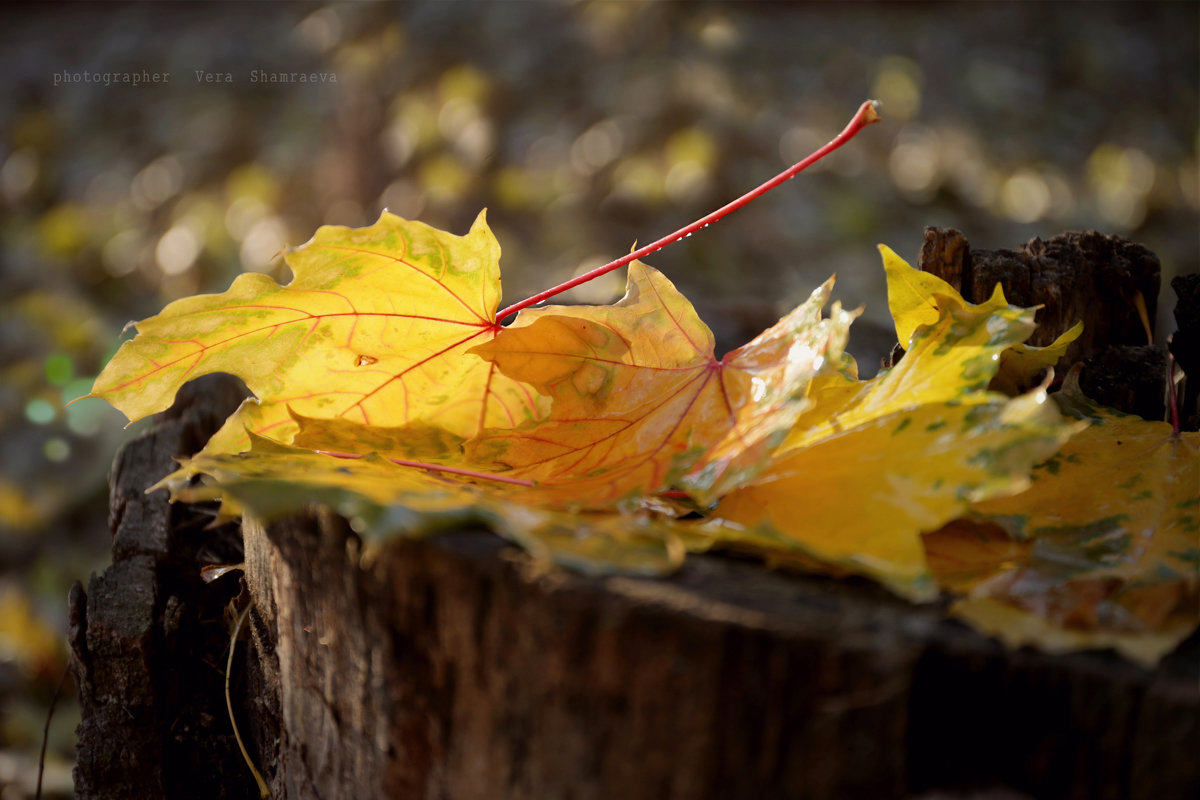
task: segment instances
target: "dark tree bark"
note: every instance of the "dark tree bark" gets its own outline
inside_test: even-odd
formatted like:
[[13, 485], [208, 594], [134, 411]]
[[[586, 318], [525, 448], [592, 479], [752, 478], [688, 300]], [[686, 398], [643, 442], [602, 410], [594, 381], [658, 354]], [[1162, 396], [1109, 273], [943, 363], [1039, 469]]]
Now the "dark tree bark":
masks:
[[212, 515], [202, 508], [167, 503], [166, 491], [146, 495], [145, 490], [175, 468], [173, 458], [196, 452], [242, 398], [235, 383], [210, 377], [186, 386], [174, 407], [160, 416], [154, 429], [118, 452], [110, 478], [110, 522], [113, 562], [100, 576], [93, 575], [86, 592], [78, 582], [70, 592], [70, 639], [74, 657], [72, 665], [82, 709], [82, 721], [77, 731], [76, 796], [80, 798], [237, 797], [257, 795], [236, 791], [244, 785], [245, 766], [236, 750], [223, 700], [223, 649], [229, 645], [229, 630], [223, 619], [223, 608], [236, 591], [236, 582], [206, 586], [199, 578], [202, 564], [241, 561], [238, 526], [205, 532]]
[[[942, 606], [912, 606], [867, 582], [773, 573], [754, 562], [714, 556], [694, 557], [672, 578], [593, 577], [543, 569], [487, 531], [465, 531], [425, 541], [394, 541], [367, 547], [336, 514], [318, 509], [268, 527], [246, 525], [245, 554], [253, 637], [240, 647], [234, 669], [238, 722], [276, 797], [629, 798], [902, 798], [924, 791], [1003, 786], [1039, 798], [1186, 798], [1200, 792], [1200, 637], [1194, 637], [1152, 672], [1099, 652], [1056, 657], [1025, 650], [1014, 652], [942, 616]], [[222, 692], [228, 629], [220, 610], [239, 592], [232, 578], [205, 586], [194, 578], [202, 562], [180, 531], [169, 540], [179, 551], [170, 559], [119, 546], [116, 564], [95, 581], [75, 634], [83, 709], [77, 778], [78, 797], [237, 798], [257, 795], [249, 771], [234, 748]], [[162, 467], [188, 436], [172, 420], [122, 451], [113, 494], [140, 484], [134, 463]], [[163, 531], [161, 498], [130, 491], [119, 524]], [[176, 521], [190, 519], [194, 508], [167, 508]]]
[[342, 520], [325, 510], [266, 527], [247, 527], [247, 573], [256, 602], [256, 650], [278, 688], [283, 735], [274, 788], [283, 797], [574, 798], [902, 798], [923, 790], [1002, 786], [1044, 798], [1187, 798], [1200, 793], [1200, 637], [1150, 672], [1101, 652], [1054, 657], [1026, 650], [1014, 652], [943, 617], [939, 606], [913, 606], [866, 582], [769, 573], [756, 563], [712, 556], [695, 557], [673, 578], [589, 577], [557, 571], [546, 574], [488, 532], [459, 532], [424, 542], [398, 541], [367, 548]]
[[1200, 429], [1200, 272], [1177, 276], [1172, 280], [1171, 285], [1178, 298], [1174, 311], [1174, 315], [1178, 328], [1171, 340], [1170, 351], [1187, 377], [1181, 404], [1187, 430]]
[[1045, 346], [1078, 321], [1085, 321], [1084, 333], [1067, 350], [1068, 361], [1082, 361], [1114, 345], [1148, 345], [1146, 332], [1137, 309], [1137, 296], [1141, 295], [1152, 332], [1161, 278], [1159, 259], [1145, 247], [1121, 238], [1092, 231], [1063, 233], [1046, 240], [1035, 238], [1013, 250], [973, 250], [964, 236], [956, 230], [927, 227], [918, 267], [945, 279], [970, 302], [981, 303], [989, 298], [997, 284], [1002, 285], [1009, 304], [1025, 307], [1042, 306], [1037, 315], [1038, 329], [1030, 339], [1032, 345]]
[[1081, 389], [1097, 402], [1156, 421], [1166, 418], [1167, 349], [1163, 343], [1150, 342], [1138, 308], [1141, 303], [1152, 335], [1161, 278], [1158, 258], [1145, 247], [1121, 238], [1092, 231], [1063, 233], [1046, 240], [1035, 238], [1013, 250], [974, 250], [958, 230], [927, 227], [918, 267], [946, 280], [970, 302], [983, 303], [999, 284], [1010, 304], [1026, 307], [1041, 306], [1035, 318], [1039, 326], [1028, 342], [1044, 347], [1077, 322], [1084, 322], [1083, 334], [1069, 346], [1059, 365], [1060, 376], [1075, 362], [1086, 365], [1080, 377]]

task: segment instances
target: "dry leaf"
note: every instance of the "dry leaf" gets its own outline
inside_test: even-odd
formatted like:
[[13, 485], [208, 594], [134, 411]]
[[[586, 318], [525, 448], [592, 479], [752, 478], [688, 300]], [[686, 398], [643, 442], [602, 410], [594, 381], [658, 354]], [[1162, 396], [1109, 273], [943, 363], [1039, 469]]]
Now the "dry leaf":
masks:
[[717, 361], [712, 335], [683, 296], [658, 272], [637, 262], [630, 267], [627, 296], [612, 306], [549, 307], [523, 313], [515, 324], [473, 351], [494, 363], [506, 377], [525, 382], [554, 399], [547, 419], [520, 427], [487, 431], [465, 445], [469, 458], [479, 464], [489, 464], [539, 484], [530, 494], [540, 502], [560, 507], [601, 508], [663, 490], [686, 478], [692, 491], [707, 496], [756, 472], [805, 406], [806, 384], [829, 358], [840, 355], [852, 317], [835, 305], [828, 320], [821, 317], [832, 283], [817, 289], [812, 298], [757, 339]]
[[790, 549], [843, 569], [869, 575], [909, 598], [928, 601], [939, 591], [926, 562], [920, 534], [934, 530], [965, 511], [970, 501], [1020, 491], [1027, 483], [1032, 465], [1056, 449], [1072, 432], [1041, 390], [1012, 399], [985, 390], [998, 366], [1000, 353], [1032, 333], [1032, 311], [1007, 307], [999, 291], [985, 305], [970, 305], [955, 293], [926, 295], [947, 287], [923, 281], [888, 249], [882, 249], [899, 332], [911, 328], [908, 352], [894, 368], [866, 382], [841, 373], [819, 376], [809, 389], [814, 403], [800, 418], [766, 470], [749, 485], [728, 495], [718, 506], [706, 528], [713, 536], [771, 553]]
[[1197, 594], [1200, 589], [1200, 433], [1174, 434], [1168, 423], [1150, 422], [1094, 405], [1078, 389], [1078, 370], [1071, 371], [1058, 398], [1065, 412], [1088, 423], [1086, 428], [1035, 469], [1033, 486], [1021, 495], [975, 504], [973, 514], [1001, 525], [1014, 537], [1027, 543], [1025, 558], [998, 564], [968, 589], [973, 599], [986, 598], [1037, 614], [1047, 627], [1038, 630], [1069, 629], [1076, 634], [1093, 633], [1106, 643], [1123, 634], [1133, 647], [1141, 636], [1158, 643], [1167, 631], [1175, 631], [1176, 643], [1200, 622]]
[[167, 408], [183, 382], [207, 373], [224, 372], [239, 376], [258, 399], [243, 406], [208, 448], [209, 452], [237, 451], [248, 446], [245, 429], [287, 443], [296, 430], [288, 409], [311, 418], [346, 419], [370, 425], [397, 426], [420, 420], [466, 437], [486, 426], [513, 425], [538, 416], [540, 399], [526, 386], [499, 375], [493, 366], [465, 353], [497, 333], [495, 314], [500, 297], [499, 248], [481, 213], [467, 236], [456, 236], [384, 212], [377, 223], [367, 228], [322, 227], [308, 243], [285, 254], [295, 279], [284, 287], [262, 274], [243, 274], [222, 294], [191, 297], [170, 303], [160, 314], [138, 324], [138, 336], [123, 345], [98, 378], [90, 396], [104, 398], [133, 420]]

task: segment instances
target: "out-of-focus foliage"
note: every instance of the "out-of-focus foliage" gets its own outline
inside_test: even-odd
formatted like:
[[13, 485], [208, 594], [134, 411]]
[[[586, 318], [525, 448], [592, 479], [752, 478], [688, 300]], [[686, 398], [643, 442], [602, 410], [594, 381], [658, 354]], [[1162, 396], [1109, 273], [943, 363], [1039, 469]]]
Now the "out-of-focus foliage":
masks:
[[27, 593], [14, 584], [0, 585], [0, 662], [13, 664], [26, 673], [32, 675], [55, 674], [57, 665], [62, 656], [63, 644], [57, 632], [33, 606]]
[[[0, 572], [30, 586], [41, 614], [64, 626], [64, 586], [105, 559], [104, 477], [116, 446], [121, 417], [98, 401], [64, 402], [85, 393], [123, 326], [186, 294], [223, 289], [243, 269], [287, 276], [277, 252], [325, 223], [362, 225], [383, 207], [447, 230], [465, 231], [481, 206], [504, 244], [505, 291], [514, 299], [596, 265], [725, 201], [824, 142], [862, 96], [880, 97], [888, 122], [784, 190], [656, 257], [713, 328], [720, 350], [769, 325], [836, 269], [841, 302], [869, 309], [849, 347], [868, 368], [890, 345], [881, 278], [868, 244], [883, 240], [912, 256], [925, 224], [954, 225], [987, 248], [1072, 228], [1098, 228], [1140, 240], [1161, 256], [1168, 275], [1197, 269], [1196, 6], [1192, 4], [865, 6], [857, 4], [499, 3], [411, 3], [74, 6], [9, 9], [0, 33], [0, 283]], [[337, 83], [252, 83], [250, 71], [336, 74]], [[136, 85], [81, 80], [89, 73], [165, 73], [169, 81]], [[575, 300], [607, 303], [623, 289], [616, 275], [576, 291]], [[1159, 330], [1170, 330], [1169, 309], [1160, 309]]]

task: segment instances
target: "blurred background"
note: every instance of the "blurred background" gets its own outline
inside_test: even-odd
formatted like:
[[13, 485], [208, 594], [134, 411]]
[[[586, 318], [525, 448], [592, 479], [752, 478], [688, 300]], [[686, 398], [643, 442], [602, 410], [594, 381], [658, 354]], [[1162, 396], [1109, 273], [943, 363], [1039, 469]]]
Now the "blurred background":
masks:
[[[119, 443], [139, 430], [98, 400], [75, 403], [121, 340], [123, 327], [183, 295], [222, 290], [245, 269], [289, 279], [279, 249], [305, 242], [320, 224], [369, 225], [383, 208], [462, 234], [482, 207], [500, 242], [506, 304], [554, 284], [674, 230], [777, 173], [838, 133], [864, 98], [879, 98], [884, 120], [811, 171], [694, 237], [648, 258], [691, 298], [726, 350], [751, 338], [836, 271], [842, 304], [867, 307], [849, 348], [869, 375], [891, 344], [878, 242], [915, 261], [925, 225], [957, 226], [977, 248], [1013, 247], [1031, 237], [1089, 228], [1126, 236], [1155, 250], [1164, 265], [1159, 331], [1171, 331], [1169, 276], [1200, 269], [1198, 174], [1199, 6], [1196, 2], [869, 4], [423, 1], [401, 4], [76, 4], [5, 7], [0, 34], [0, 722], [0, 793], [7, 800], [31, 795], [47, 708], [65, 666], [66, 588], [108, 562], [105, 477]], [[46, 796], [69, 796], [76, 711], [69, 680], [51, 727]], [[576, 302], [608, 302], [622, 294], [624, 275], [614, 274], [571, 293]]]

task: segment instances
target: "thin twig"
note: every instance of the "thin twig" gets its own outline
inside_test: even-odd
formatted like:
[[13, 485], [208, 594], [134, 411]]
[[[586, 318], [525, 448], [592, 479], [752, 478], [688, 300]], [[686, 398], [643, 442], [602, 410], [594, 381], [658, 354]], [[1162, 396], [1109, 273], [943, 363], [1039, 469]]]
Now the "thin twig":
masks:
[[253, 606], [251, 602], [241, 613], [236, 622], [232, 633], [225, 677], [225, 697], [228, 711], [235, 738], [242, 755], [257, 783], [260, 793], [260, 798], [269, 798], [272, 793], [251, 759], [240, 735], [234, 714], [230, 693], [230, 678], [236, 645], [242, 624]]
[[70, 659], [68, 659], [54, 693], [48, 710], [43, 732], [43, 739], [40, 752], [38, 772], [35, 794], [35, 800], [41, 800], [45, 762], [48, 745], [48, 740], [51, 723], [56, 708], [57, 702], [70, 671]]

